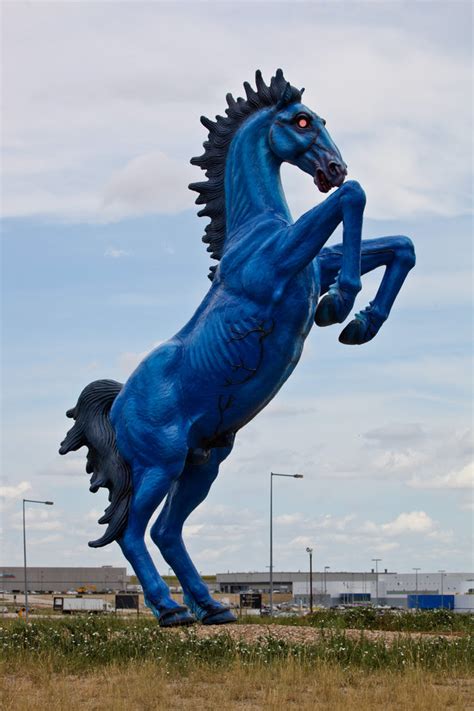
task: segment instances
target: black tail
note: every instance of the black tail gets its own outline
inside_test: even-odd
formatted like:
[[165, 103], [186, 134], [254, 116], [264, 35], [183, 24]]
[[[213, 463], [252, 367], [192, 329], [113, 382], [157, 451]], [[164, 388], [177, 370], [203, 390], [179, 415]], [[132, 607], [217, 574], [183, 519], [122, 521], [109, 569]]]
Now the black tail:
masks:
[[90, 491], [94, 493], [101, 487], [109, 488], [109, 504], [98, 524], [109, 524], [104, 535], [97, 540], [89, 542], [90, 547], [103, 547], [117, 538], [126, 526], [132, 490], [130, 468], [118, 451], [114, 431], [109, 418], [109, 413], [112, 405], [123, 385], [113, 380], [98, 380], [88, 385], [81, 393], [76, 406], [66, 413], [67, 417], [75, 419], [75, 423], [61, 444], [59, 454], [65, 454], [84, 446], [88, 447], [86, 471], [93, 474], [90, 481]]

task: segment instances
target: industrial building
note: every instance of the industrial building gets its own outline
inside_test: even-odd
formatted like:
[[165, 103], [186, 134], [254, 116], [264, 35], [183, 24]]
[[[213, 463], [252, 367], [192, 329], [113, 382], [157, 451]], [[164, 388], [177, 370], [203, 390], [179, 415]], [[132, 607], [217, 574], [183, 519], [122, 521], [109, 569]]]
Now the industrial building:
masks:
[[[27, 584], [29, 592], [62, 592], [75, 591], [80, 588], [87, 592], [118, 592], [127, 590], [127, 572], [125, 567], [103, 566], [99, 567], [27, 567]], [[24, 567], [1, 567], [0, 572], [0, 590], [9, 593], [24, 593]]]
[[[447, 573], [443, 572], [421, 573], [399, 573], [386, 570], [382, 572], [333, 572], [327, 569], [322, 572], [313, 572], [312, 581], [313, 602], [327, 607], [348, 604], [365, 604], [369, 603], [407, 608], [409, 595], [454, 595], [471, 596], [474, 602], [474, 573]], [[231, 593], [257, 591], [269, 593], [269, 572], [247, 573], [218, 573], [216, 577], [217, 588], [220, 592]], [[290, 594], [296, 603], [308, 604], [310, 597], [310, 577], [308, 572], [273, 572], [273, 591]]]
[[[445, 596], [443, 605], [472, 611], [474, 607], [474, 573], [418, 572], [403, 573], [391, 572], [386, 569], [382, 571], [359, 572], [331, 571], [328, 566], [324, 571], [313, 571], [312, 580], [313, 604], [328, 607], [341, 605], [376, 604], [403, 607], [410, 607], [410, 598], [416, 595], [419, 603], [423, 596]], [[125, 567], [104, 566], [100, 567], [27, 567], [28, 592], [33, 593], [52, 592], [56, 593], [79, 592], [103, 593], [108, 591], [118, 592], [127, 590], [129, 579]], [[218, 573], [213, 589], [224, 594], [246, 592], [257, 592], [268, 593], [270, 588], [268, 570], [261, 572], [239, 573]], [[274, 571], [273, 576], [273, 593], [284, 593], [293, 599], [295, 603], [308, 604], [310, 599], [310, 572], [286, 572]], [[7, 593], [24, 593], [24, 567], [0, 567], [0, 591]]]

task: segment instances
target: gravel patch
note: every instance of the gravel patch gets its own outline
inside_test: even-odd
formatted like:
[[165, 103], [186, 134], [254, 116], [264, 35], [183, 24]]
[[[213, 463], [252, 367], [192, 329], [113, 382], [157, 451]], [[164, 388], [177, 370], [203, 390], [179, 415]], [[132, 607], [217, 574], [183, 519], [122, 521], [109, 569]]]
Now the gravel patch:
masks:
[[[233, 625], [195, 626], [191, 628], [193, 634], [202, 639], [216, 637], [222, 635], [230, 636], [234, 641], [243, 641], [251, 644], [256, 643], [263, 639], [272, 638], [294, 644], [310, 644], [319, 640], [323, 634], [320, 629], [305, 626], [244, 624], [242, 625]], [[324, 636], [330, 636], [343, 633], [349, 638], [356, 640], [363, 638], [370, 641], [384, 640], [388, 645], [402, 639], [433, 639], [437, 638], [456, 639], [459, 635], [445, 634], [435, 634], [416, 632], [381, 631], [352, 629], [340, 630], [324, 629]], [[183, 628], [168, 628], [170, 633], [180, 635], [183, 639], [190, 633]]]

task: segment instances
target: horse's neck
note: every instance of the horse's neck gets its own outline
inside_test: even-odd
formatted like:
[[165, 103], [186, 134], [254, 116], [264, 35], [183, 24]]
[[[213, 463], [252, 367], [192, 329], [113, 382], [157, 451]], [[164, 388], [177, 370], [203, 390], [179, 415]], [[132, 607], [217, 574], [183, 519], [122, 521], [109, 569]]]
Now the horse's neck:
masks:
[[267, 121], [258, 118], [252, 120], [237, 133], [232, 142], [227, 156], [225, 185], [226, 201], [226, 239], [238, 230], [245, 223], [268, 213], [289, 221], [291, 217], [283, 192], [280, 176], [280, 163], [268, 145], [268, 129], [265, 125]]

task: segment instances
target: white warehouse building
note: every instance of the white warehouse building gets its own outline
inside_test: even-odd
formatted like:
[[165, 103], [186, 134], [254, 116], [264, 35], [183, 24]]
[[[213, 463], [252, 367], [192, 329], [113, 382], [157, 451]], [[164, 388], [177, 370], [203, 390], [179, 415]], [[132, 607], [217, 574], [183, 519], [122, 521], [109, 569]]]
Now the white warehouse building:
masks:
[[[474, 602], [474, 573], [459, 573], [421, 572], [401, 573], [385, 571], [377, 573], [373, 572], [334, 572], [327, 570], [323, 572], [313, 572], [312, 582], [313, 602], [329, 607], [344, 604], [358, 604], [371, 603], [401, 607], [407, 607], [408, 595], [471, 595]], [[222, 592], [233, 593], [251, 591], [269, 593], [269, 572], [265, 571], [252, 573], [236, 573], [216, 574], [218, 588]], [[308, 572], [273, 572], [273, 592], [291, 593], [295, 602], [308, 603], [310, 596], [310, 577]]]
[[[332, 604], [378, 601], [382, 604], [405, 607], [408, 595], [413, 594], [424, 595], [429, 594], [464, 595], [474, 591], [474, 574], [456, 573], [384, 573], [367, 575], [369, 574], [348, 573], [343, 580], [331, 580], [330, 574], [322, 575], [322, 580], [313, 581], [313, 596], [329, 598], [325, 602]], [[292, 586], [293, 597], [297, 600], [307, 601], [310, 590], [309, 575], [307, 581], [295, 581]]]

